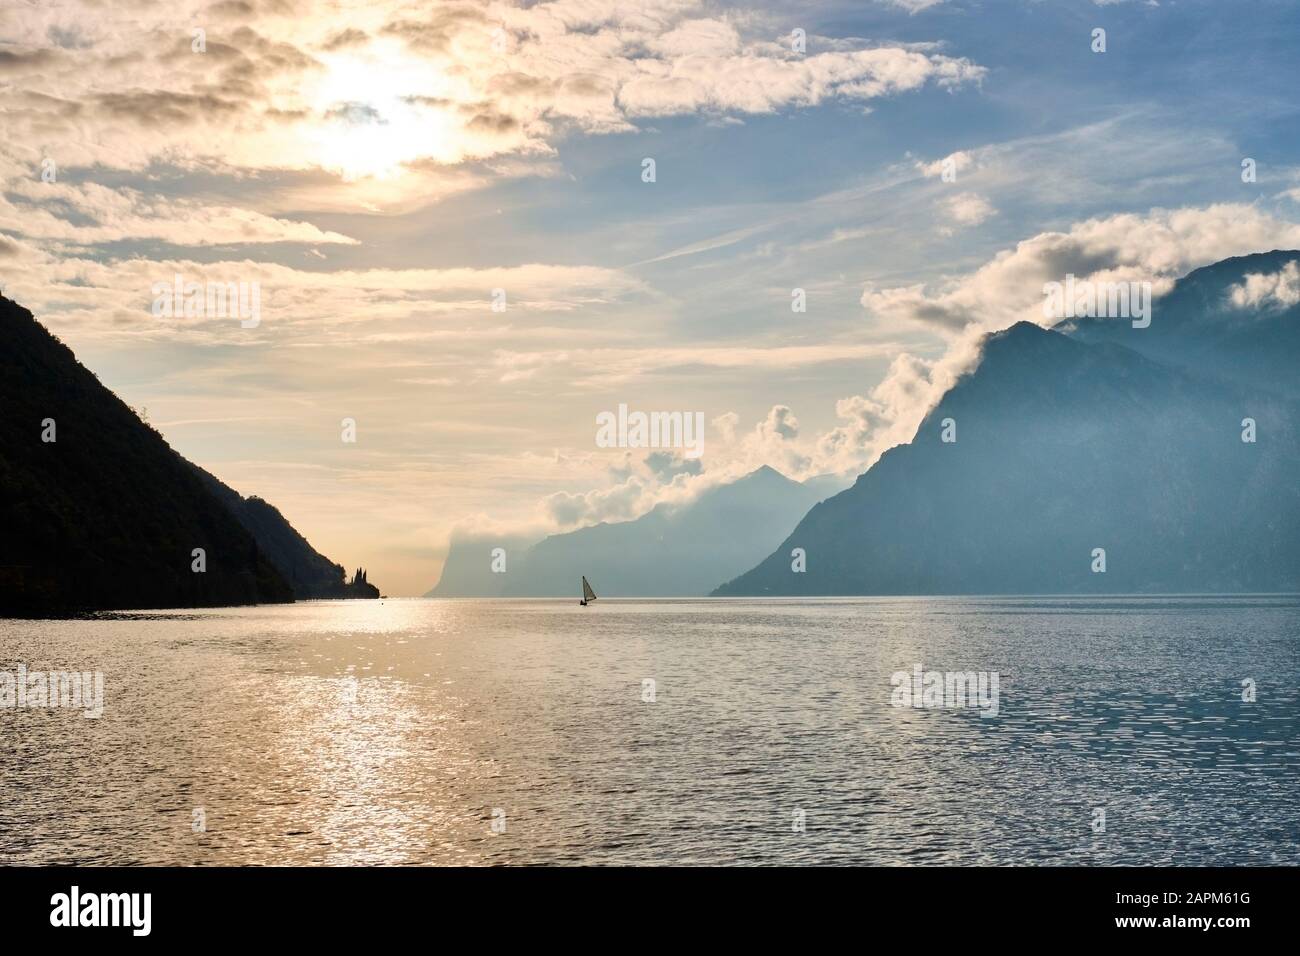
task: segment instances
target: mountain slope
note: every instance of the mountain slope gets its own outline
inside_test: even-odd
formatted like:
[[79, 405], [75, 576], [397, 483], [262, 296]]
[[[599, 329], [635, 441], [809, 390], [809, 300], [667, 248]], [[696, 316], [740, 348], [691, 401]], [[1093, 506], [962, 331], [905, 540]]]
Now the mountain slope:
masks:
[[[293, 592], [248, 532], [211, 492], [192, 468], [89, 371], [25, 309], [0, 296], [0, 387], [5, 410], [0, 419], [0, 612], [8, 614], [53, 614], [85, 610], [223, 605], [291, 601]], [[206, 553], [206, 572], [194, 573], [192, 551], [201, 547]], [[53, 442], [42, 441], [46, 419], [53, 420]]]
[[689, 505], [675, 508], [663, 503], [634, 521], [599, 525], [545, 538], [525, 554], [520, 571], [506, 575], [505, 595], [521, 597], [566, 596], [577, 594], [580, 575], [587, 574], [598, 594], [611, 597], [701, 596], [769, 550], [815, 501], [817, 493], [765, 466], [734, 482], [710, 489]]
[[277, 508], [259, 497], [251, 496], [246, 498], [203, 469], [191, 464], [210, 491], [220, 499], [241, 524], [254, 538], [269, 561], [290, 585], [296, 599], [376, 598], [380, 595], [377, 588], [363, 580], [347, 582], [344, 568], [321, 554], [288, 522]]
[[[702, 596], [717, 584], [754, 563], [779, 541], [829, 486], [825, 478], [804, 486], [765, 466], [736, 481], [710, 489], [693, 502], [679, 506], [661, 504], [636, 520], [602, 524], [550, 536], [534, 544], [518, 540], [506, 542], [484, 537], [454, 541], [440, 583], [428, 596], [572, 597], [578, 595], [580, 578], [585, 573], [601, 597]], [[502, 546], [507, 552], [506, 573], [491, 573], [491, 551]]]
[[[1068, 320], [1057, 327], [1082, 342], [1119, 344], [1161, 362], [1183, 367], [1211, 378], [1223, 379], [1254, 387], [1265, 387], [1294, 396], [1300, 395], [1300, 377], [1295, 374], [1295, 360], [1300, 354], [1300, 302], [1289, 301], [1300, 289], [1300, 251], [1278, 250], [1227, 259], [1193, 271], [1178, 281], [1170, 292], [1154, 302], [1150, 327], [1135, 330], [1127, 320], [1099, 318]], [[1247, 291], [1252, 281], [1261, 300], [1249, 305], [1232, 300], [1233, 289]], [[1265, 293], [1273, 276], [1291, 284], [1278, 296]]]
[[[536, 538], [505, 535], [453, 535], [438, 583], [423, 596], [431, 598], [469, 598], [500, 597], [505, 590], [506, 578], [513, 566], [520, 561], [527, 550], [537, 542]], [[504, 552], [504, 572], [493, 572], [494, 551], [499, 548]]]
[[[781, 546], [756, 567], [715, 591], [720, 595], [1150, 592], [1295, 590], [1300, 587], [1300, 496], [1295, 479], [1300, 461], [1293, 405], [1280, 397], [1176, 369], [1109, 342], [1090, 344], [1023, 322], [988, 339], [978, 368], [959, 382], [927, 417], [912, 442], [889, 451], [851, 488], [813, 508]], [[1255, 417], [1260, 438], [1255, 444], [1242, 443], [1240, 421]], [[807, 572], [792, 572], [790, 550], [797, 546], [807, 550]], [[1106, 573], [1092, 573], [1094, 548], [1106, 549]], [[943, 443], [941, 422], [955, 419], [958, 441]]]

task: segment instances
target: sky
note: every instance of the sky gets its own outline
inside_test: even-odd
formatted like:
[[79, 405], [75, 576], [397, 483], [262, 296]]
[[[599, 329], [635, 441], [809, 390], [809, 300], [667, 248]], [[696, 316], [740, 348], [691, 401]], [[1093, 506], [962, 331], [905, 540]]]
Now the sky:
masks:
[[[180, 452], [239, 490], [271, 501], [320, 550], [395, 595], [419, 595], [436, 583], [452, 534], [541, 534], [635, 516], [767, 464], [794, 478], [859, 474], [887, 448], [910, 439], [926, 410], [976, 358], [979, 336], [1023, 319], [1042, 323], [1043, 283], [1077, 277], [1151, 282], [1157, 294], [1189, 270], [1232, 255], [1300, 246], [1300, 126], [1294, 84], [1300, 57], [1300, 7], [1288, 1], [878, 0], [735, 5], [687, 0], [559, 0], [533, 3], [258, 0], [180, 3], [0, 1], [0, 291], [27, 307]], [[703, 414], [703, 455], [601, 445], [596, 417], [619, 409]], [[255, 323], [227, 315], [159, 313], [160, 289], [182, 283], [242, 283], [259, 296]]]

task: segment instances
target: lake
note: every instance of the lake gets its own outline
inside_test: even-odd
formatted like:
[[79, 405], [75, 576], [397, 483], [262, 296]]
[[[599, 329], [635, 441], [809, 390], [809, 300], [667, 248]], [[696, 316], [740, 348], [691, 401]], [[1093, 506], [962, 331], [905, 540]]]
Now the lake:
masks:
[[[93, 720], [72, 708], [0, 707], [0, 864], [1300, 864], [1300, 598], [1267, 597], [969, 598], [600, 601], [586, 609], [571, 601], [390, 600], [109, 615], [78, 621], [0, 621], [0, 670], [103, 672], [103, 716]], [[899, 706], [897, 674], [916, 668], [997, 676], [996, 716], [985, 706]]]

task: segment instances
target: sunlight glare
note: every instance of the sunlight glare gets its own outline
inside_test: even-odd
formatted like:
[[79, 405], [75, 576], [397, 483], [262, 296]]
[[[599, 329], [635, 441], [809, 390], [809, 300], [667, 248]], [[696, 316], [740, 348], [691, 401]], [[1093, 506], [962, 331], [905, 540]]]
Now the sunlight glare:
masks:
[[358, 56], [352, 53], [325, 58], [326, 72], [310, 99], [319, 118], [308, 135], [307, 153], [318, 166], [337, 172], [350, 183], [364, 178], [387, 179], [401, 174], [403, 165], [424, 156], [443, 163], [453, 163], [461, 159], [457, 129], [451, 115], [443, 105], [428, 105], [445, 93], [445, 78], [426, 62], [407, 56], [394, 46], [379, 49], [379, 55]]

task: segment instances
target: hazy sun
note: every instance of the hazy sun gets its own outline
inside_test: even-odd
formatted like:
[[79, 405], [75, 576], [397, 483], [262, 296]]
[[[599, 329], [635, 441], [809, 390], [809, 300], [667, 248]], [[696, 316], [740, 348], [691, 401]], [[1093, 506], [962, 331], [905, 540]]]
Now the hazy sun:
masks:
[[380, 48], [365, 56], [344, 54], [325, 58], [327, 70], [309, 99], [318, 118], [308, 135], [307, 151], [314, 164], [335, 171], [350, 181], [371, 177], [383, 179], [399, 174], [404, 163], [426, 156], [445, 163], [460, 159], [458, 129], [447, 106], [440, 104], [446, 81], [430, 64], [405, 56], [397, 47]]

